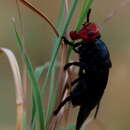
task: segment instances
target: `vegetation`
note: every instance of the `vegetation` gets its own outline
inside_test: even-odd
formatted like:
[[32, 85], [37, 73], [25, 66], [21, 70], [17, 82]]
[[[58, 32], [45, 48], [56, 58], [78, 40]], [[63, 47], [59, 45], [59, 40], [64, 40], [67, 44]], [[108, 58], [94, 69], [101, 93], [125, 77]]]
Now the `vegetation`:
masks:
[[[18, 9], [19, 17], [21, 24], [21, 31], [23, 28], [20, 9], [19, 2], [23, 3], [23, 4], [45, 20], [54, 32], [56, 36], [53, 41], [52, 55], [49, 62], [46, 63], [42, 66], [34, 68], [27, 54], [23, 34], [19, 34], [16, 27], [15, 19], [12, 20], [16, 39], [16, 44], [23, 61], [24, 68], [22, 71], [19, 67], [16, 59], [12, 51], [8, 49], [4, 48], [0, 48], [0, 54], [4, 54], [7, 56], [13, 72], [13, 75], [16, 88], [16, 93], [17, 115], [17, 125], [16, 130], [24, 130], [28, 129], [33, 130], [37, 129], [42, 130], [62, 130], [61, 125], [61, 119], [64, 120], [64, 125], [65, 123], [64, 129], [71, 130], [75, 130], [75, 125], [68, 123], [69, 116], [70, 104], [62, 109], [62, 111], [55, 117], [53, 116], [53, 112], [57, 105], [69, 94], [70, 90], [70, 83], [74, 76], [74, 72], [73, 68], [64, 73], [63, 67], [66, 62], [70, 60], [71, 52], [71, 48], [67, 48], [63, 43], [63, 41], [61, 41], [61, 37], [68, 34], [69, 30], [68, 26], [71, 24], [71, 21], [76, 9], [77, 5], [79, 4], [79, 0], [72, 0], [69, 5], [67, 0], [60, 0], [59, 15], [57, 19], [56, 24], [53, 24], [45, 14], [34, 7], [29, 3], [24, 0], [16, 0]], [[79, 30], [83, 23], [87, 13], [90, 7], [92, 6], [93, 0], [83, 0], [82, 3], [81, 10], [77, 19], [77, 23], [75, 27], [76, 30]], [[27, 119], [27, 115], [28, 104], [26, 104], [27, 97], [26, 92], [27, 86], [30, 86], [31, 90], [32, 103], [31, 104], [31, 117], [28, 117], [30, 121], [30, 125], [28, 125]], [[41, 75], [47, 68], [47, 72], [41, 84], [39, 82]], [[96, 121], [103, 130], [105, 129], [103, 125], [100, 121]], [[93, 119], [91, 119], [87, 122], [93, 122]], [[45, 100], [48, 94], [47, 103]], [[27, 79], [30, 79], [28, 84]], [[74, 56], [71, 60], [75, 58]], [[59, 54], [60, 51], [60, 56]]]

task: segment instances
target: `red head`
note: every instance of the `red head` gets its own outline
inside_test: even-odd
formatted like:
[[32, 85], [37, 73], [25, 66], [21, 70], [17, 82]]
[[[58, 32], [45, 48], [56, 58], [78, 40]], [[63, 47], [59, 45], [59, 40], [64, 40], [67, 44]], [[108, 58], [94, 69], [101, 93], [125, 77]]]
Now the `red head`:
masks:
[[99, 29], [98, 25], [94, 24], [96, 23], [89, 22], [89, 18], [90, 10], [87, 17], [87, 21], [84, 25], [83, 23], [83, 27], [77, 32], [78, 31], [72, 31], [70, 32], [70, 36], [72, 40], [76, 40], [81, 39], [87, 41], [87, 42], [95, 40], [96, 38], [100, 36], [100, 27]]

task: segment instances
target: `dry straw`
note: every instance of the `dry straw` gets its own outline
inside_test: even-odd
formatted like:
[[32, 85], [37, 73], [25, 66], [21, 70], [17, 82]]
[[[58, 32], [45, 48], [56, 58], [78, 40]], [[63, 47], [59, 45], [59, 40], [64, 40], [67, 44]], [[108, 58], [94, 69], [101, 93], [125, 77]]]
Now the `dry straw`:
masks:
[[19, 130], [23, 129], [22, 128], [23, 113], [24, 111], [24, 104], [23, 95], [24, 97], [22, 83], [20, 72], [20, 71], [17, 61], [14, 54], [13, 54], [11, 50], [4, 48], [0, 48], [0, 54], [5, 54], [7, 57], [11, 67], [13, 74], [15, 86], [16, 92], [16, 98], [17, 114], [17, 125], [16, 129]]

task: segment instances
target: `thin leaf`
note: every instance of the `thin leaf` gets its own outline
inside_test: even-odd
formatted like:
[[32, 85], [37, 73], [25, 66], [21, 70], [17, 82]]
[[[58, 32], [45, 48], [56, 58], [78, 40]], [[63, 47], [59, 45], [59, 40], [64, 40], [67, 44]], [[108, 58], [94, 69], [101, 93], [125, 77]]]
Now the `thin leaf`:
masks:
[[[32, 110], [31, 117], [30, 128], [31, 130], [35, 130], [36, 124], [35, 125], [36, 119], [36, 110], [35, 101], [33, 100], [32, 102]], [[50, 63], [46, 63], [44, 66], [37, 67], [35, 70], [34, 74], [37, 81], [39, 81], [39, 79], [43, 71], [48, 68], [49, 64]], [[34, 100], [34, 97], [32, 94], [32, 100], [33, 98]]]
[[24, 48], [23, 48], [21, 40], [16, 29], [16, 27], [14, 21], [13, 22], [14, 27], [17, 43], [17, 45], [21, 56], [22, 56], [27, 68], [28, 75], [32, 84], [32, 95], [33, 93], [36, 109], [36, 111], [38, 115], [40, 127], [40, 130], [45, 130], [44, 120], [43, 111], [41, 97], [39, 88], [38, 83], [35, 77], [33, 70], [32, 65], [29, 58], [28, 57], [25, 52]]
[[58, 17], [56, 21], [56, 27], [58, 30], [59, 31], [63, 28], [64, 18], [64, 8], [65, 0], [61, 0], [60, 2], [60, 6], [59, 13]]
[[[78, 21], [75, 28], [76, 28], [77, 31], [80, 29], [83, 23], [83, 22], [86, 17], [88, 12], [92, 5], [93, 1], [94, 0], [84, 0], [82, 10], [81, 8], [80, 14], [78, 20]], [[67, 55], [68, 53], [67, 57], [67, 61], [68, 61], [72, 51], [72, 47], [70, 47], [69, 46], [68, 51]]]
[[49, 63], [47, 63], [42, 66], [40, 66], [36, 68], [34, 73], [37, 80], [38, 81], [40, 77], [44, 70], [48, 68], [49, 67]]
[[62, 130], [62, 128], [57, 129], [60, 130]]
[[[49, 68], [49, 64], [51, 63], [48, 62], [46, 63], [42, 66], [40, 66], [36, 67], [35, 72], [34, 73], [37, 80], [38, 81], [41, 76], [41, 75], [45, 70]], [[55, 66], [58, 67], [59, 65], [59, 63], [57, 61]]]
[[23, 116], [21, 117], [23, 117], [22, 122], [22, 130], [26, 130], [27, 128], [27, 123], [26, 118], [26, 114], [27, 113], [23, 112]]
[[67, 130], [75, 130], [75, 124], [69, 124], [67, 128]]
[[31, 130], [35, 130], [36, 124], [35, 125], [36, 119], [36, 105], [34, 100], [34, 96], [32, 94], [32, 100], [33, 98], [32, 102], [32, 106], [31, 117], [30, 128]]
[[72, 3], [71, 8], [68, 15], [64, 25], [63, 30], [61, 30], [60, 35], [60, 36], [56, 41], [56, 45], [53, 51], [51, 60], [48, 71], [47, 75], [42, 87], [44, 88], [46, 86], [48, 79], [49, 78], [52, 71], [53, 66], [55, 62], [57, 56], [58, 50], [60, 46], [61, 40], [61, 36], [63, 36], [66, 31], [69, 24], [71, 20], [73, 14], [78, 1], [79, 0], [73, 0]]
[[[50, 76], [51, 73], [54, 73], [52, 72], [55, 62], [56, 58], [60, 45], [61, 41], [60, 37], [56, 40], [56, 41], [54, 45], [55, 45], [54, 48], [51, 61], [47, 75], [47, 77], [43, 85], [43, 89], [46, 85], [47, 81]], [[61, 27], [59, 31], [60, 32], [60, 36], [61, 36], [65, 35], [64, 34], [67, 30], [67, 28], [70, 22], [75, 9], [78, 1], [77, 0], [73, 0], [71, 6], [71, 7], [67, 16], [66, 21], [62, 29]], [[57, 125], [56, 124], [55, 129], [57, 129]]]
[[76, 26], [76, 30], [79, 30], [83, 23], [83, 22], [86, 17], [89, 10], [90, 9], [93, 2], [93, 0], [84, 0], [83, 6], [80, 13], [78, 21]]
[[[51, 96], [49, 95], [50, 99], [47, 115], [46, 122], [48, 120], [50, 115], [52, 111], [53, 106], [54, 108], [56, 94], [56, 90], [53, 88], [52, 87], [52, 86], [54, 83], [54, 80], [52, 79], [53, 82], [52, 81], [51, 83], [51, 91], [50, 92]], [[37, 80], [38, 82], [39, 80], [39, 79], [44, 70], [49, 68], [49, 63], [47, 63], [42, 66], [36, 68], [34, 73]], [[34, 106], [32, 108], [31, 125], [30, 124], [31, 130], [32, 130], [36, 129], [35, 128], [36, 114], [34, 102], [33, 102], [32, 106]], [[60, 64], [56, 62], [55, 66], [58, 67], [59, 65]]]
[[54, 82], [55, 78], [55, 66], [52, 71], [52, 73], [50, 81], [51, 83], [50, 82], [49, 94], [48, 107], [47, 106], [48, 110], [47, 108], [46, 122], [48, 121], [52, 113], [55, 103], [56, 95], [56, 91], [54, 87], [56, 86], [54, 86], [55, 80]]
[[54, 49], [52, 53], [52, 56], [48, 71], [47, 75], [42, 87], [44, 89], [46, 87], [48, 79], [50, 76], [52, 72], [54, 65], [56, 61], [56, 59], [60, 45], [61, 41], [61, 36], [63, 36], [66, 31], [69, 24], [71, 20], [73, 14], [78, 1], [79, 0], [73, 0], [71, 7], [71, 8], [68, 15], [62, 30], [60, 32], [60, 37], [58, 37], [58, 40], [57, 38], [56, 43]]

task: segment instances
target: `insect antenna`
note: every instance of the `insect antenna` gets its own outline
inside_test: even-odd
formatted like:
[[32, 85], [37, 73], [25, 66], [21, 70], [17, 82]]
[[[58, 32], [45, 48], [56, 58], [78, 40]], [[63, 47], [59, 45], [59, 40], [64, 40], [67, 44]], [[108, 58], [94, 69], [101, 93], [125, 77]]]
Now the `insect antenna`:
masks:
[[89, 23], [90, 19], [91, 8], [90, 10], [89, 8], [87, 15], [87, 23]]
[[103, 29], [103, 27], [106, 23], [112, 19], [112, 17], [120, 13], [119, 12], [119, 11], [130, 3], [130, 0], [126, 0], [121, 3], [120, 4], [114, 11], [113, 9], [113, 12], [106, 17], [100, 25], [101, 29]]

